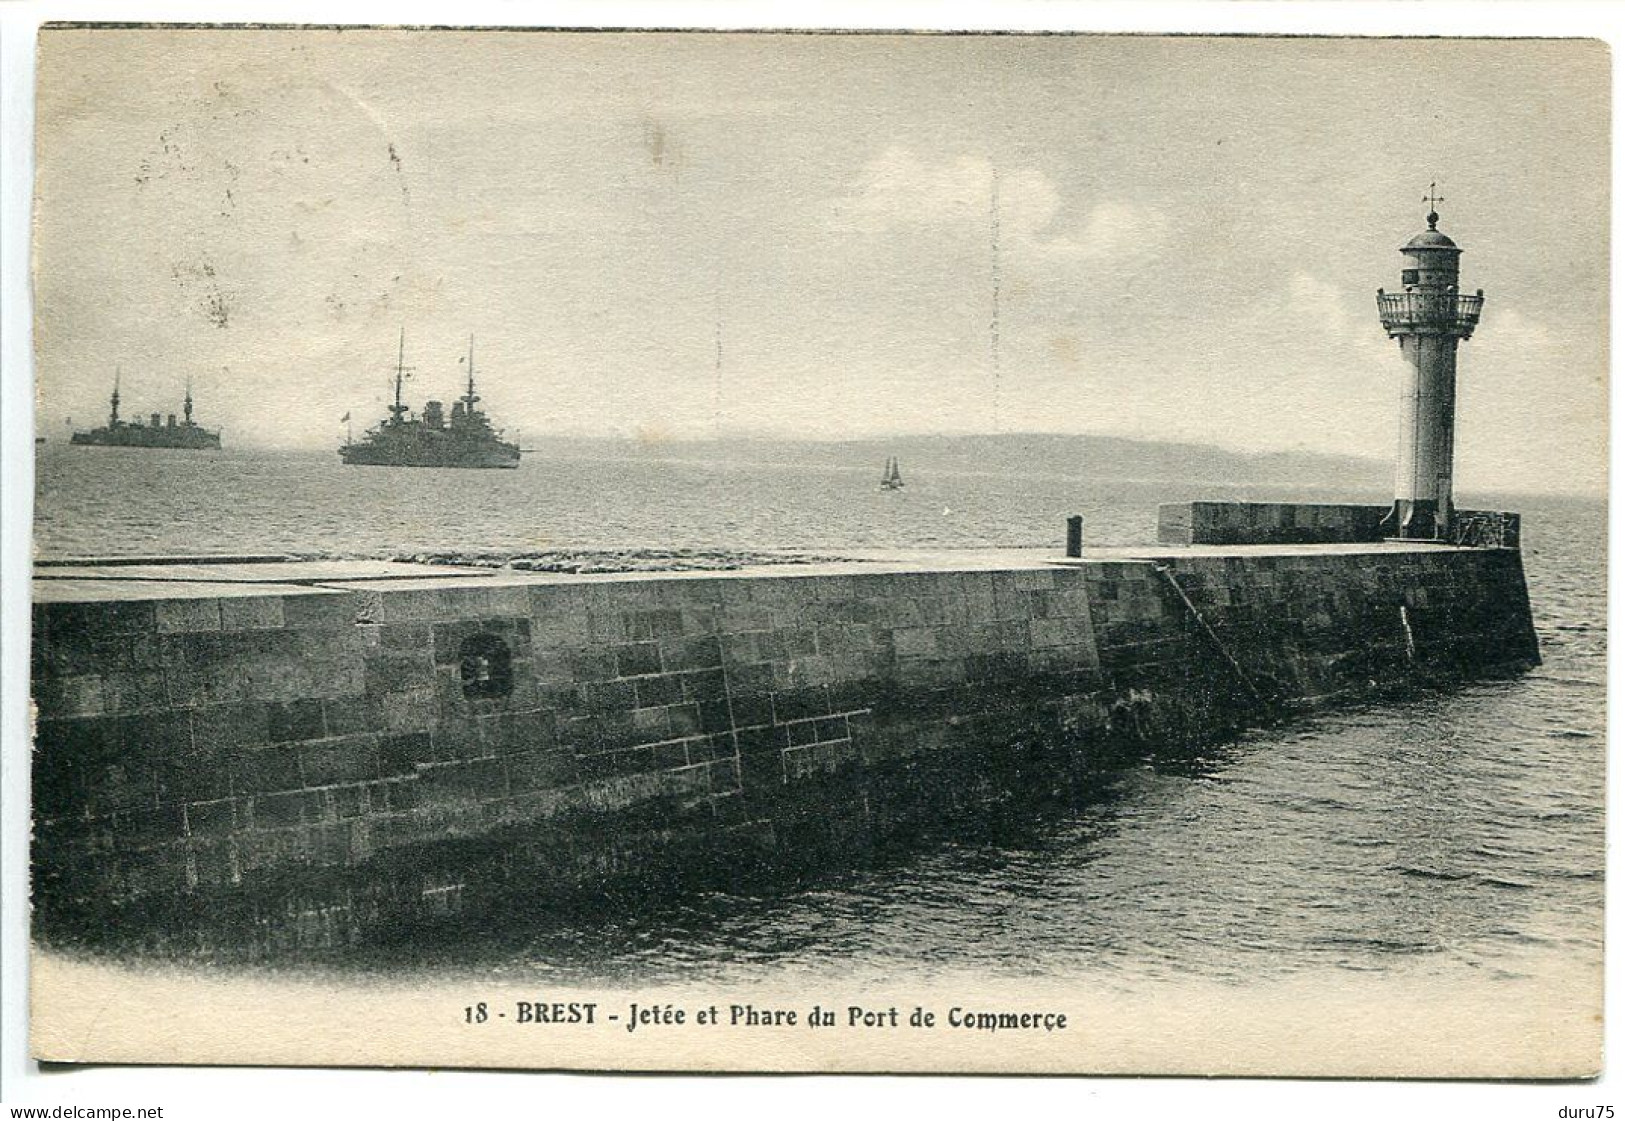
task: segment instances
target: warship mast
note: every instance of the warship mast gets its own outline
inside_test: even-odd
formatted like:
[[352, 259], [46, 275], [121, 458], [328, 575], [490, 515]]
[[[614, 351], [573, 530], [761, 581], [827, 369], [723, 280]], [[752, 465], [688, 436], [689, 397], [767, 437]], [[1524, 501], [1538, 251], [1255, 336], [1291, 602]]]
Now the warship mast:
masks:
[[399, 351], [394, 388], [394, 404], [388, 407], [391, 414], [390, 424], [399, 425], [403, 423], [402, 416], [410, 410], [402, 402], [402, 394], [404, 374], [408, 369], [404, 364], [404, 325], [400, 333]]
[[469, 341], [467, 391], [462, 400], [465, 405], [465, 415], [471, 422], [475, 412], [475, 404], [481, 399], [475, 394], [474, 373], [474, 338], [471, 333]]

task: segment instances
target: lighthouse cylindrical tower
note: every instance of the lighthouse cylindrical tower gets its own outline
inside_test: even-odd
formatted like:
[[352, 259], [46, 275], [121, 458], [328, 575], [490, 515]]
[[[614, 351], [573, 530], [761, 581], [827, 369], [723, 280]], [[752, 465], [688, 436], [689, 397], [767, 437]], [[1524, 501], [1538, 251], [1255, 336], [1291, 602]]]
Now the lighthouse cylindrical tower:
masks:
[[1392, 535], [1403, 539], [1448, 540], [1451, 525], [1457, 342], [1471, 337], [1482, 310], [1484, 292], [1464, 297], [1458, 290], [1460, 248], [1436, 227], [1440, 216], [1433, 210], [1427, 215], [1428, 229], [1403, 246], [1402, 293], [1377, 292], [1380, 321], [1390, 337], [1397, 339], [1408, 366], [1400, 400], [1400, 429], [1394, 508], [1389, 522]]

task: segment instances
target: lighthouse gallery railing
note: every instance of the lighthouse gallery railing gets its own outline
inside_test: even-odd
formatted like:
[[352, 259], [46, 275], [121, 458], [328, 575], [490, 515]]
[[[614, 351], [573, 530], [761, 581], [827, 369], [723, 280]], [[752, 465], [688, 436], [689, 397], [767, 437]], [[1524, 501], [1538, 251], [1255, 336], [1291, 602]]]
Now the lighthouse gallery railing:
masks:
[[1453, 293], [1416, 292], [1388, 293], [1379, 290], [1377, 300], [1382, 325], [1391, 334], [1416, 331], [1444, 331], [1464, 338], [1469, 337], [1479, 320], [1485, 298], [1481, 295], [1461, 295]]

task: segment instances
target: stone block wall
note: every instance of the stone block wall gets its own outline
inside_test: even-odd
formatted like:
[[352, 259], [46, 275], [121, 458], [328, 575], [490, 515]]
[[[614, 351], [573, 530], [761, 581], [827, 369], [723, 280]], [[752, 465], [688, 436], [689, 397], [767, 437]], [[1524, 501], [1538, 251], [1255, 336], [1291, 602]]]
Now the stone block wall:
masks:
[[[1336, 504], [1212, 502], [1160, 504], [1158, 511], [1158, 543], [1176, 545], [1233, 545], [1375, 543], [1390, 535], [1391, 527], [1383, 524], [1392, 506]], [[1520, 543], [1520, 523], [1518, 514], [1495, 511], [1455, 510], [1452, 543], [1517, 549]]]
[[1156, 743], [1199, 741], [1265, 715], [1410, 683], [1431, 683], [1532, 666], [1540, 661], [1519, 552], [1509, 550], [1421, 550], [1387, 553], [1171, 556], [1152, 564], [1091, 565], [1091, 596], [1098, 604], [1094, 623], [1103, 677], [1137, 735]]
[[[1045, 571], [669, 579], [311, 591], [281, 596], [40, 605], [34, 615], [36, 892], [45, 909], [92, 922], [110, 903], [137, 914], [147, 905], [198, 912], [162, 924], [173, 931], [227, 897], [275, 942], [324, 943], [395, 910], [460, 902], [470, 867], [494, 856], [459, 844], [509, 837], [542, 852], [525, 876], [540, 881], [587, 881], [658, 859], [661, 851], [735, 831], [771, 846], [775, 829], [852, 808], [796, 793], [858, 768], [879, 772], [919, 755], [977, 743], [995, 719], [1037, 727], [1065, 696], [1095, 688], [1094, 651], [1082, 573]], [[473, 696], [464, 684], [466, 644], [476, 639], [507, 651], [508, 690]], [[1000, 705], [981, 695], [999, 680], [1020, 680], [1022, 690]], [[1013, 712], [1014, 698], [1036, 694], [1039, 707]]]
[[1379, 523], [1391, 512], [1388, 506], [1328, 504], [1214, 502], [1160, 504], [1158, 511], [1158, 541], [1162, 544], [1193, 545], [1355, 543], [1379, 541], [1384, 535]]
[[1226, 557], [1114, 562], [993, 571], [639, 578], [511, 583], [466, 580], [255, 596], [38, 604], [35, 609], [34, 889], [40, 935], [68, 943], [133, 938], [184, 953], [273, 953], [346, 943], [378, 928], [478, 908], [510, 891], [544, 892], [629, 876], [748, 873], [755, 862], [870, 845], [949, 815], [1013, 797], [1042, 776], [1096, 764], [1106, 753], [1213, 738], [1284, 700], [1319, 698], [1434, 672], [1466, 673], [1536, 658], [1518, 554], [1508, 551]]

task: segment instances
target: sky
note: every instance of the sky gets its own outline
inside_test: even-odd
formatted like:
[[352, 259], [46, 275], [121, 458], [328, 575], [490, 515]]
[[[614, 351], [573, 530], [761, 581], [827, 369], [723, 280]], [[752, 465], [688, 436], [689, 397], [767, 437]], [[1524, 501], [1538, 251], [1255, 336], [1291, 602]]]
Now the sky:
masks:
[[35, 286], [39, 432], [103, 422], [115, 369], [122, 378], [124, 415], [175, 411], [190, 379], [200, 422], [224, 428], [227, 444], [336, 447], [347, 411], [359, 426], [382, 416], [401, 329], [406, 329], [407, 402], [456, 397], [471, 334], [485, 408], [528, 445], [550, 436], [865, 438], [897, 433], [1060, 432], [1208, 443], [1231, 449], [1394, 456], [1402, 357], [1376, 321], [1375, 289], [1399, 287], [1400, 245], [1425, 227], [1423, 195], [1437, 182], [1442, 228], [1464, 247], [1462, 288], [1488, 294], [1480, 332], [1461, 347], [1457, 489], [1601, 493], [1607, 482], [1608, 55], [1598, 42], [1035, 36], [616, 34], [59, 29], [40, 34]]

